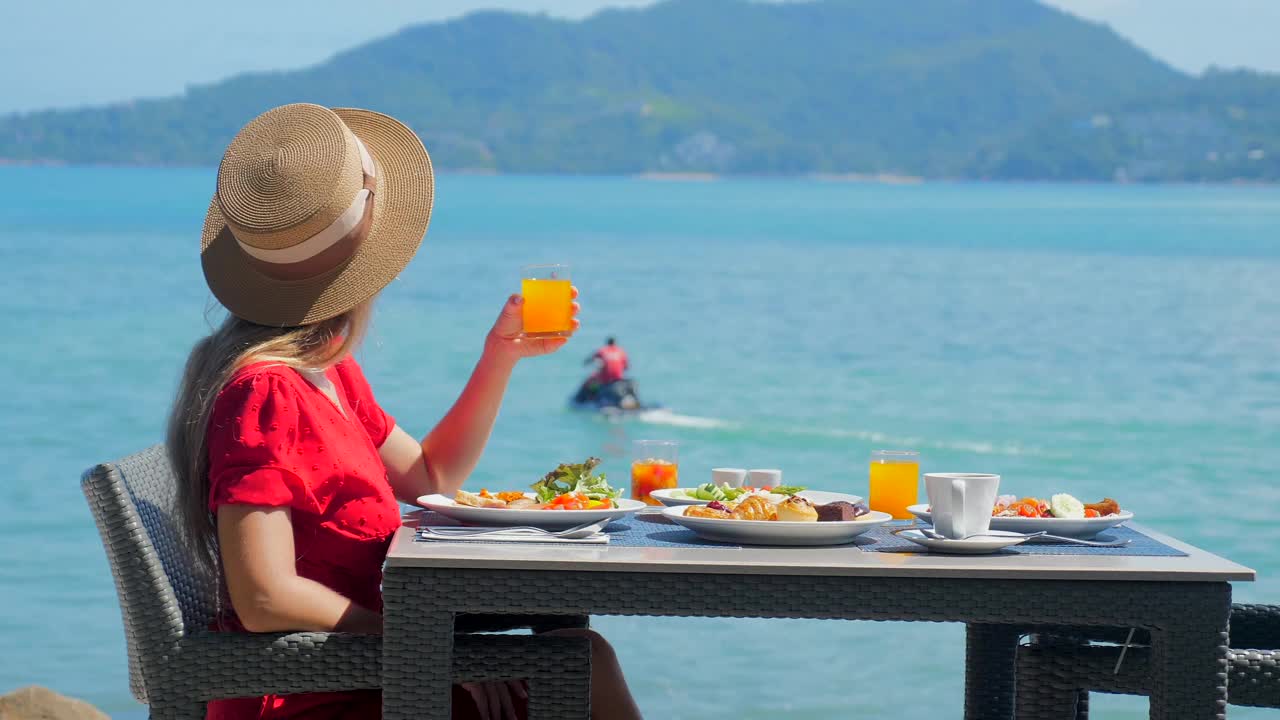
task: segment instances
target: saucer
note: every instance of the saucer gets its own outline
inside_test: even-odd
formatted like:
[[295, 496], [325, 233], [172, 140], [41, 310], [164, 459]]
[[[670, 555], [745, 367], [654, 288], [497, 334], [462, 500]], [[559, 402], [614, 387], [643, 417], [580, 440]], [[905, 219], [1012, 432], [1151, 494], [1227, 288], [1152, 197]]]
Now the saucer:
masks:
[[988, 554], [1004, 548], [1022, 543], [1028, 539], [1024, 534], [992, 530], [981, 536], [962, 540], [929, 538], [918, 530], [910, 529], [895, 534], [899, 536], [935, 551], [959, 554]]

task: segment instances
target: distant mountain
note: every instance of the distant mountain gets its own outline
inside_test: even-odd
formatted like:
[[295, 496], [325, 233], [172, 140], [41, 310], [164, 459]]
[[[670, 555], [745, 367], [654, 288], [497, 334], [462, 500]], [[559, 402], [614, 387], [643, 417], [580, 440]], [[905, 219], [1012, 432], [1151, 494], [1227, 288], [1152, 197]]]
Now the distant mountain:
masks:
[[1226, 72], [1212, 71], [1201, 77], [1175, 86], [1094, 105], [1091, 111], [1079, 109], [1046, 117], [1017, 138], [985, 148], [969, 168], [972, 175], [1011, 179], [1058, 179], [1168, 181], [1280, 181], [1280, 77], [1244, 71]]
[[500, 12], [479, 12], [454, 21], [416, 26], [344, 52], [317, 66], [292, 72], [253, 73], [190, 89], [183, 96], [80, 110], [38, 112], [0, 118], [0, 158], [21, 162], [214, 164], [236, 130], [257, 113], [281, 103], [301, 101], [376, 108], [402, 119], [422, 136], [439, 167], [514, 172], [615, 173], [700, 171], [730, 173], [887, 173], [942, 177], [1090, 179], [1278, 179], [1280, 80], [1270, 76], [1216, 73], [1193, 79], [1152, 58], [1106, 28], [1027, 0], [825, 0], [779, 4], [728, 0], [670, 0], [644, 9], [608, 10], [578, 22]]

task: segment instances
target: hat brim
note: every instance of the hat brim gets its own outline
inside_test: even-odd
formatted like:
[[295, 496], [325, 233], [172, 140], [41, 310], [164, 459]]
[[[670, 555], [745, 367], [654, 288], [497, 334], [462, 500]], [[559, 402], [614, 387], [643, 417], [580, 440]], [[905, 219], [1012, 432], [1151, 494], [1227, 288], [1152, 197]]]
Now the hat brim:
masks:
[[254, 323], [277, 327], [307, 325], [340, 315], [373, 297], [399, 275], [418, 250], [428, 226], [434, 199], [434, 178], [430, 158], [418, 137], [407, 127], [390, 116], [362, 109], [335, 108], [331, 109], [366, 146], [376, 165], [377, 181], [371, 225], [368, 234], [348, 262], [321, 276], [299, 280], [280, 280], [259, 272], [235, 239], [222, 216], [215, 200], [211, 203], [203, 228], [201, 258], [204, 274], [211, 291], [232, 314]]

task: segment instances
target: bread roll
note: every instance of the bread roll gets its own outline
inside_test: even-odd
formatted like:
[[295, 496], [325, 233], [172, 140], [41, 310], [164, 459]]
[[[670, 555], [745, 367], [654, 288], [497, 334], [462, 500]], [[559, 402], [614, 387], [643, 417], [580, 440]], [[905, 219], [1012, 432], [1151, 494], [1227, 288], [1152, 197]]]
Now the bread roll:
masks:
[[777, 509], [773, 504], [757, 496], [751, 496], [740, 502], [733, 508], [732, 515], [733, 519], [748, 520], [775, 520], [777, 516]]
[[801, 522], [816, 522], [818, 518], [818, 513], [812, 502], [805, 498], [798, 496], [792, 496], [776, 506], [776, 517], [778, 521]]
[[683, 514], [688, 517], [694, 517], [716, 519], [731, 519], [732, 515], [727, 511], [715, 508], [710, 508], [705, 506], [695, 505], [686, 508]]

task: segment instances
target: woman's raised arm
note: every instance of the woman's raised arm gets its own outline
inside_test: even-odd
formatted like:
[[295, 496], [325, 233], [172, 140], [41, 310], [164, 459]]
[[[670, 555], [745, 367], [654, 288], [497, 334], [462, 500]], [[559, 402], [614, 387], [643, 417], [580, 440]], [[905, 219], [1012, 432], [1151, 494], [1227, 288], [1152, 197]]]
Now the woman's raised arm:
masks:
[[[397, 497], [407, 503], [421, 495], [435, 493], [451, 495], [459, 489], [475, 467], [489, 438], [512, 372], [519, 359], [555, 352], [567, 342], [567, 338], [526, 339], [522, 337], [521, 296], [511, 295], [485, 341], [484, 350], [468, 382], [455, 403], [435, 427], [419, 442], [397, 425], [388, 436], [379, 450]], [[578, 328], [578, 304], [573, 302], [573, 330]], [[571, 296], [578, 297], [575, 287]]]

